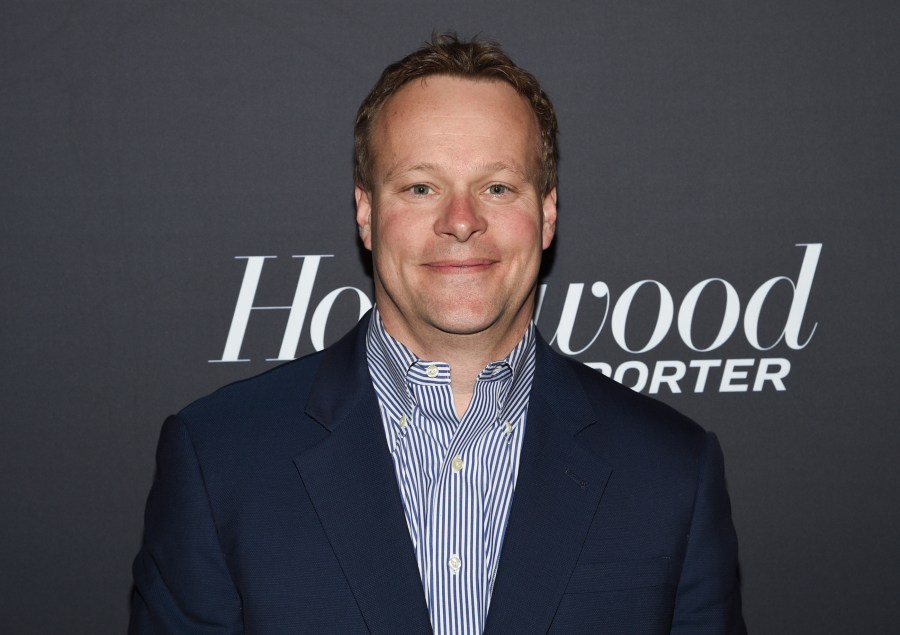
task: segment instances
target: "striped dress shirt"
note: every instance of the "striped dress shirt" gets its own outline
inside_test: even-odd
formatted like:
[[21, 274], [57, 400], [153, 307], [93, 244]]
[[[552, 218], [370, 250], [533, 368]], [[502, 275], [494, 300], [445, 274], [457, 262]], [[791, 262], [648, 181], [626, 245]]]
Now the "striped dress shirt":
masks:
[[535, 363], [535, 328], [531, 323], [522, 339], [505, 359], [489, 363], [477, 378], [471, 403], [461, 420], [457, 416], [450, 384], [450, 368], [447, 363], [420, 359], [386, 332], [376, 307], [367, 334], [367, 362], [376, 393], [432, 623], [435, 635], [477, 635], [483, 632], [515, 484]]

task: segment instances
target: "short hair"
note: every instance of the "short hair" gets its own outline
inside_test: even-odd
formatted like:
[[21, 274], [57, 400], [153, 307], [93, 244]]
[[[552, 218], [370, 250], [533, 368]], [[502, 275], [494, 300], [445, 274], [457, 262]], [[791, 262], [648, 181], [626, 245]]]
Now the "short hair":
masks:
[[366, 190], [372, 190], [374, 154], [372, 150], [372, 126], [386, 101], [408, 83], [414, 80], [439, 75], [473, 79], [502, 81], [510, 85], [527, 100], [536, 118], [540, 134], [539, 161], [536, 184], [546, 196], [558, 183], [558, 149], [557, 144], [558, 126], [554, 107], [534, 76], [516, 65], [495, 41], [461, 41], [455, 33], [434, 33], [430, 42], [401, 60], [388, 66], [360, 106], [354, 128], [355, 155], [354, 160], [354, 177], [356, 184]]

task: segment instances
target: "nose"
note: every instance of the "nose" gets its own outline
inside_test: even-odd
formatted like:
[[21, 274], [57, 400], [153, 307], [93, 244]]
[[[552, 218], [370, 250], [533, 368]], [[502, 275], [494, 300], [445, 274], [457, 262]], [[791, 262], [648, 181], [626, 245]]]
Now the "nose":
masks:
[[446, 203], [435, 223], [435, 230], [439, 235], [451, 237], [460, 243], [468, 240], [474, 235], [483, 232], [486, 228], [486, 222], [478, 207], [478, 202], [469, 195], [465, 194], [458, 194], [449, 199]]

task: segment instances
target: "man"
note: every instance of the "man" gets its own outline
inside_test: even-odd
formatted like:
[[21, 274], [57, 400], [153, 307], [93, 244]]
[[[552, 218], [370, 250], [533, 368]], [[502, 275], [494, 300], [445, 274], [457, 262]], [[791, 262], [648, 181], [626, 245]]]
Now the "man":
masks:
[[679, 414], [551, 351], [531, 324], [541, 254], [554, 238], [556, 222], [556, 120], [552, 105], [532, 76], [515, 66], [496, 45], [438, 36], [427, 46], [388, 68], [361, 107], [356, 124], [356, 216], [361, 240], [373, 255], [376, 309], [330, 349], [224, 388], [167, 420], [160, 438], [156, 479], [148, 500], [144, 544], [135, 562], [132, 633], [628, 633], [744, 633], [736, 574], [736, 542], [716, 439]]

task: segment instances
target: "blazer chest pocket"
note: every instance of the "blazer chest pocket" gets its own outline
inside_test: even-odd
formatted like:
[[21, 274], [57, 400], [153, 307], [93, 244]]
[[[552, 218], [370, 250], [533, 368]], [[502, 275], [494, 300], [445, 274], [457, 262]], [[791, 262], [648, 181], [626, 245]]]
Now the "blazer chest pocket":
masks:
[[646, 588], [670, 585], [674, 585], [671, 557], [660, 557], [648, 559], [601, 562], [587, 562], [577, 564], [565, 591], [568, 594], [591, 593], [610, 591]]

